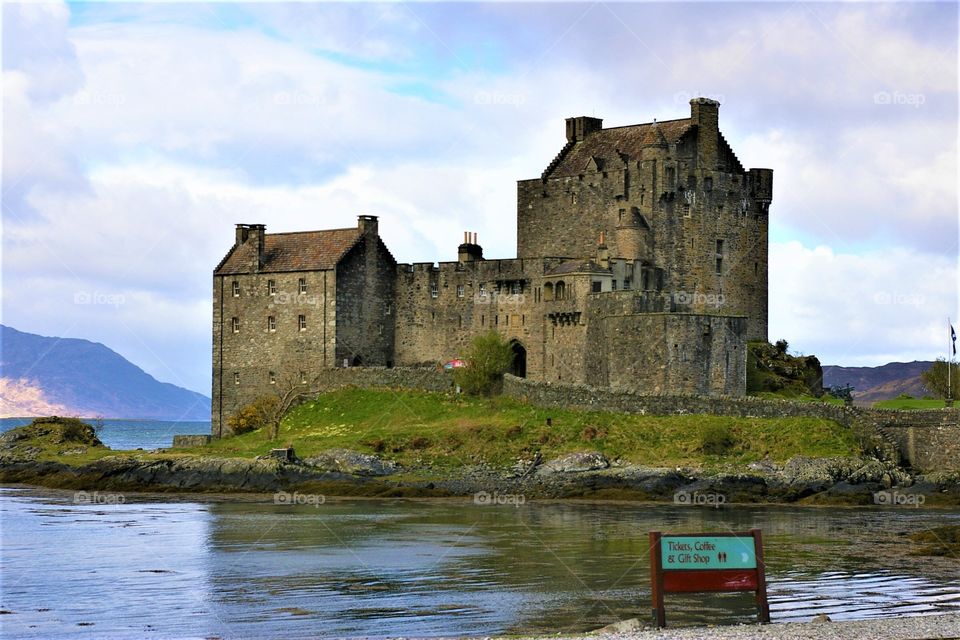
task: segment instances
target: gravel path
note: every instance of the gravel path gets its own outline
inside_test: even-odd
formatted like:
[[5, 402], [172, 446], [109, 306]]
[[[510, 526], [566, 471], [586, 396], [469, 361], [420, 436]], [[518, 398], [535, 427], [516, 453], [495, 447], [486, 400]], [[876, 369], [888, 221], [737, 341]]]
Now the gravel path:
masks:
[[686, 628], [638, 631], [626, 633], [601, 633], [579, 636], [580, 640], [595, 638], [603, 640], [776, 640], [909, 640], [960, 639], [960, 612], [949, 614], [867, 620], [828, 622], [789, 623], [762, 625]]

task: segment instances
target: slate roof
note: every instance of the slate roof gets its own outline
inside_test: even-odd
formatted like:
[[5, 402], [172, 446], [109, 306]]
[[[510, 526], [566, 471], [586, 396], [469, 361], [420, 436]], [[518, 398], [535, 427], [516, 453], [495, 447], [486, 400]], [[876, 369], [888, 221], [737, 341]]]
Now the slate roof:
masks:
[[560, 177], [573, 176], [610, 167], [622, 168], [625, 156], [635, 160], [639, 159], [643, 148], [677, 142], [688, 132], [697, 127], [690, 118], [601, 129], [590, 134], [583, 140], [571, 146], [564, 156], [558, 160], [549, 172], [549, 177]]
[[556, 275], [592, 273], [603, 274], [609, 275], [613, 272], [608, 268], [604, 268], [592, 260], [570, 260], [562, 263], [547, 272], [545, 275], [550, 276]]
[[[269, 234], [265, 235], [264, 259], [259, 272], [280, 272], [322, 270], [334, 269], [347, 252], [355, 246], [363, 234], [357, 227], [341, 229]], [[250, 241], [238, 247], [234, 246], [214, 273], [218, 275], [225, 275], [251, 273], [250, 266], [254, 260], [255, 244]]]

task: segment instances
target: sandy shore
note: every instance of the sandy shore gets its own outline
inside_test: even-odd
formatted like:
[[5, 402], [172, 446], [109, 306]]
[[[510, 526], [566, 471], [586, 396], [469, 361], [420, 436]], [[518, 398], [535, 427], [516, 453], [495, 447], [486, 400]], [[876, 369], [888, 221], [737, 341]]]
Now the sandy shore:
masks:
[[[570, 639], [586, 640], [592, 638], [634, 640], [777, 640], [909, 640], [954, 639], [960, 638], [960, 611], [949, 614], [853, 621], [793, 623], [707, 627], [633, 631], [620, 633], [599, 632], [582, 636], [571, 636]], [[554, 640], [559, 636], [549, 636]]]

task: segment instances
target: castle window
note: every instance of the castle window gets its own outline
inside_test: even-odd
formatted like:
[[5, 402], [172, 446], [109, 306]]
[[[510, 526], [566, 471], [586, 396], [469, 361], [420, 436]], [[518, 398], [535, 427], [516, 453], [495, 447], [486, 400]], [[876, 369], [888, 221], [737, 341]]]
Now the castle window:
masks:
[[307, 384], [307, 381], [306, 372], [301, 370], [299, 373], [299, 377], [301, 385], [302, 384]]
[[431, 298], [437, 298], [438, 296], [438, 286], [437, 282], [434, 281], [430, 283], [430, 292]]
[[623, 282], [623, 290], [630, 290], [632, 287], [632, 280], [629, 278], [625, 278]]
[[755, 262], [754, 267], [754, 275], [757, 276], [758, 274], [758, 263]]
[[695, 175], [689, 175], [687, 179], [687, 189], [691, 191], [695, 191], [697, 186], [697, 180]]
[[594, 281], [591, 283], [592, 287], [592, 292], [595, 293], [600, 293], [602, 290], [602, 282], [600, 281]]
[[306, 316], [304, 315], [298, 315], [298, 327], [299, 331], [305, 331], [307, 327]]
[[515, 281], [511, 283], [511, 295], [520, 295], [522, 292], [522, 281]]
[[272, 296], [276, 295], [276, 285], [275, 280], [271, 279], [267, 281], [267, 285], [268, 295]]
[[486, 286], [485, 283], [480, 283], [479, 286], [479, 296], [482, 298], [487, 296]]
[[552, 301], [554, 298], [554, 285], [550, 282], [544, 284], [543, 289], [543, 299], [546, 301]]
[[485, 326], [485, 315], [482, 314], [481, 317], [481, 325], [482, 327]]
[[305, 278], [300, 278], [298, 282], [299, 293], [302, 294], [306, 294], [307, 292], [307, 283]]
[[505, 326], [509, 326], [510, 324], [510, 316], [509, 314], [505, 314]]
[[269, 383], [270, 385], [276, 384], [276, 377], [275, 372], [271, 371], [270, 371], [268, 375]]
[[464, 296], [464, 285], [460, 284], [461, 285], [457, 285], [457, 297], [459, 298], [463, 298]]
[[612, 291], [616, 291], [617, 289], [617, 280], [612, 280]]
[[267, 321], [267, 328], [269, 332], [276, 332], [276, 320], [274, 316], [268, 316]]
[[723, 258], [718, 256], [716, 259], [716, 274], [718, 275], [722, 275], [722, 268]]
[[232, 320], [232, 329], [233, 333], [239, 333], [240, 331], [240, 319], [237, 317], [233, 317]]
[[712, 191], [713, 187], [713, 178], [711, 177], [705, 177], [704, 180], [703, 184], [705, 192], [706, 191]]
[[233, 297], [239, 297], [240, 295], [240, 286], [239, 282], [235, 280], [235, 281], [232, 282], [232, 293]]
[[724, 242], [722, 239], [718, 239], [717, 241], [716, 239], [716, 252], [719, 256], [723, 254]]
[[555, 300], [564, 300], [566, 297], [565, 283], [562, 281], [558, 281], [555, 286]]
[[495, 321], [494, 325], [497, 326], [499, 325], [499, 314], [496, 314], [495, 317]]
[[239, 386], [240, 382], [240, 376], [239, 372], [234, 372], [234, 384]]
[[675, 167], [667, 167], [666, 170], [665, 181], [667, 190], [672, 190], [674, 186], [675, 180]]

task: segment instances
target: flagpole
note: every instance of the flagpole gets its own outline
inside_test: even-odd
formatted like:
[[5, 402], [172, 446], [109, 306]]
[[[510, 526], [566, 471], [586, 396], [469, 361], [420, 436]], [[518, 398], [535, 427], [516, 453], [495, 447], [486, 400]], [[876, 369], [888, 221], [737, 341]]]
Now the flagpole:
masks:
[[952, 406], [952, 372], [953, 342], [953, 331], [952, 324], [948, 315], [948, 357], [947, 361], [948, 371], [948, 385], [945, 406], [948, 407]]

